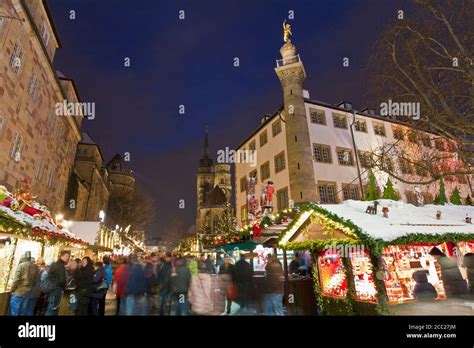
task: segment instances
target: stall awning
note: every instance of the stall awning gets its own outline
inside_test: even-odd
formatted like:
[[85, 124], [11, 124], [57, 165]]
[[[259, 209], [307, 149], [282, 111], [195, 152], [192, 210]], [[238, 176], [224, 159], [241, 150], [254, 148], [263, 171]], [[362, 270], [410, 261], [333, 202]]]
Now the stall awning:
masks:
[[100, 230], [100, 221], [73, 221], [68, 228], [68, 229], [79, 238], [83, 240], [92, 245], [94, 245], [97, 237]]
[[221, 247], [224, 251], [230, 251], [235, 249], [236, 248], [239, 250], [253, 250], [259, 244], [252, 241], [250, 241], [246, 242], [233, 244], [229, 244]]

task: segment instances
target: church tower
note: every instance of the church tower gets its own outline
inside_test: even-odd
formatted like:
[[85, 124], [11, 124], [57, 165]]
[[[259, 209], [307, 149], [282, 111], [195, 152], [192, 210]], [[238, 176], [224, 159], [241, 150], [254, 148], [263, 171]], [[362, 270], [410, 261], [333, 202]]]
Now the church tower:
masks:
[[206, 129], [203, 146], [203, 157], [199, 161], [199, 166], [197, 172], [197, 180], [196, 184], [197, 192], [197, 202], [196, 209], [197, 207], [196, 222], [196, 231], [198, 231], [200, 226], [200, 220], [199, 222], [200, 211], [205, 203], [206, 196], [210, 193], [214, 186], [213, 162], [209, 155], [209, 151], [208, 134]]
[[312, 151], [303, 94], [303, 83], [306, 77], [305, 69], [295, 47], [289, 38], [291, 34], [291, 28], [289, 24], [283, 23], [285, 44], [281, 47], [280, 51], [282, 59], [277, 61], [277, 65], [275, 71], [282, 85], [284, 100], [284, 106], [283, 115], [286, 125], [287, 157], [290, 182], [290, 197], [295, 203], [306, 202], [316, 202], [316, 186], [313, 165]]

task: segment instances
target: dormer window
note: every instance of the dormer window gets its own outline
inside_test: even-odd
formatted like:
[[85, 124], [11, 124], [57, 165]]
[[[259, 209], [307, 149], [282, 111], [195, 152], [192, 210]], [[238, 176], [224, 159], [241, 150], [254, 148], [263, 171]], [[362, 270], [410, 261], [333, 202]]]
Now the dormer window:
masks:
[[49, 41], [50, 37], [50, 34], [46, 25], [43, 25], [42, 36], [43, 42], [45, 46], [48, 46]]

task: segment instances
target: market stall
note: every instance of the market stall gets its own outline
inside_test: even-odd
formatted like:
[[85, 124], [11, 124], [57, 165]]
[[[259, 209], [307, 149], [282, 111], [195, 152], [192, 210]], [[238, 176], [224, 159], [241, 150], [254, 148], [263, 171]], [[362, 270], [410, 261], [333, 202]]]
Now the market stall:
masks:
[[47, 207], [36, 202], [34, 197], [27, 192], [28, 184], [24, 179], [22, 188], [14, 193], [8, 192], [5, 187], [0, 186], [0, 315], [7, 313], [9, 293], [9, 289], [14, 275], [14, 271], [21, 257], [26, 251], [30, 252], [32, 257], [36, 259], [40, 257], [46, 260], [56, 260], [61, 249], [70, 250], [78, 255], [89, 244], [78, 238], [73, 234], [63, 229], [62, 225], [56, 224]]
[[313, 268], [315, 292], [319, 312], [323, 314], [385, 314], [394, 304], [414, 302], [414, 289], [416, 284], [413, 274], [418, 271], [426, 273], [428, 281], [436, 290], [436, 300], [444, 300], [446, 296], [440, 266], [435, 257], [429, 253], [435, 247], [448, 256], [458, 256], [458, 264], [461, 271], [462, 256], [473, 250], [474, 228], [470, 218], [474, 213], [474, 207], [449, 205], [441, 206], [428, 205], [421, 207], [390, 200], [378, 200], [379, 211], [372, 214], [368, 208], [376, 206], [373, 202], [355, 201], [348, 201], [338, 205], [323, 205], [309, 204], [301, 208], [301, 212], [279, 238], [279, 246], [287, 250], [311, 250], [314, 257]]

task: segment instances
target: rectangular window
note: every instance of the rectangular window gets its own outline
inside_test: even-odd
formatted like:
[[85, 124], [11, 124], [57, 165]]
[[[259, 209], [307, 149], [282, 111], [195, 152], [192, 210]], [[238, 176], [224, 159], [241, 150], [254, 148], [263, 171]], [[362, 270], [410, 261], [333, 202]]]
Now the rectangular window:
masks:
[[326, 121], [325, 112], [322, 110], [310, 109], [310, 117], [311, 123], [326, 125]]
[[43, 25], [43, 29], [42, 38], [45, 46], [47, 46], [49, 42], [50, 36], [49, 32], [46, 26], [47, 25]]
[[414, 131], [410, 131], [408, 134], [408, 140], [411, 142], [416, 144], [418, 139], [418, 134]]
[[32, 96], [33, 99], [36, 99], [38, 92], [38, 79], [36, 74], [34, 72], [32, 75], [28, 89], [28, 93]]
[[330, 147], [326, 145], [317, 144], [313, 144], [313, 152], [315, 161], [325, 163], [332, 163], [331, 152]]
[[431, 140], [429, 135], [422, 135], [421, 138], [422, 142], [425, 147], [429, 147], [430, 148], [432, 147]]
[[347, 120], [345, 116], [343, 115], [341, 115], [333, 114], [333, 123], [335, 128], [347, 129]]
[[439, 151], [445, 151], [446, 147], [443, 139], [442, 139], [439, 138], [435, 140], [435, 148]]
[[371, 157], [370, 152], [358, 151], [360, 165], [364, 168], [371, 168], [372, 164], [371, 161]]
[[56, 130], [56, 138], [58, 141], [61, 140], [64, 135], [64, 124], [63, 122], [59, 122], [58, 126]]
[[56, 118], [56, 116], [55, 111], [52, 111], [48, 118], [47, 127], [49, 132], [51, 132], [54, 126], [54, 122]]
[[393, 128], [393, 134], [395, 139], [400, 140], [404, 140], [404, 134], [402, 129], [400, 128]]
[[272, 133], [273, 137], [274, 137], [280, 133], [281, 133], [282, 129], [281, 124], [281, 120], [276, 120], [272, 125]]
[[391, 171], [393, 174], [394, 168], [394, 167], [392, 159], [386, 156], [382, 156], [382, 170], [390, 173]]
[[5, 117], [1, 116], [0, 117], [0, 139], [2, 135], [5, 127], [6, 122]]
[[277, 205], [278, 211], [284, 210], [284, 209], [288, 208], [289, 199], [288, 194], [288, 188], [286, 187], [282, 189], [277, 191]]
[[261, 180], [266, 180], [266, 179], [270, 178], [270, 165], [269, 160], [262, 165], [260, 167], [261, 176]]
[[285, 153], [283, 152], [279, 153], [281, 154], [276, 155], [274, 159], [275, 163], [275, 173], [277, 173], [283, 170], [286, 166]]
[[241, 205], [241, 219], [242, 225], [245, 224], [248, 219], [247, 209], [247, 205], [243, 205], [242, 207]]
[[320, 197], [320, 202], [323, 203], [336, 203], [336, 194], [335, 196], [336, 190], [336, 185], [334, 184], [318, 184], [318, 189]]
[[346, 165], [351, 166], [354, 164], [353, 161], [353, 155], [351, 150], [339, 148], [340, 149], [336, 149], [338, 161], [340, 165]]
[[41, 181], [43, 174], [44, 168], [44, 164], [42, 159], [39, 159], [39, 161], [36, 168], [35, 177], [38, 181]]
[[386, 136], [384, 124], [383, 123], [379, 123], [373, 122], [374, 133], [377, 135], [382, 136]]
[[400, 158], [399, 160], [399, 164], [401, 172], [404, 174], [411, 174], [413, 173], [413, 169], [411, 165], [406, 159]]
[[49, 168], [48, 172], [47, 181], [47, 187], [49, 190], [52, 186], [53, 180], [53, 172], [52, 168]]
[[415, 171], [417, 175], [423, 177], [427, 177], [428, 175], [428, 171], [423, 167], [419, 165], [415, 165]]
[[242, 192], [246, 191], [247, 179], [246, 175], [245, 177], [244, 175], [240, 180], [240, 192]]
[[14, 46], [12, 54], [10, 58], [10, 67], [14, 70], [17, 75], [19, 75], [25, 57], [24, 54], [22, 46], [18, 41]]
[[264, 146], [268, 141], [267, 132], [268, 131], [265, 131], [260, 134], [260, 147]]
[[344, 184], [342, 185], [343, 191], [343, 196], [344, 200], [359, 200], [360, 198], [359, 189], [357, 185]]
[[256, 142], [257, 141], [253, 140], [249, 143], [249, 150], [253, 151], [256, 150]]
[[367, 125], [365, 120], [356, 120], [354, 124], [354, 126], [355, 130], [361, 132], [366, 132], [367, 134]]
[[21, 156], [21, 153], [23, 145], [23, 137], [17, 132], [16, 131], [11, 144], [9, 152], [9, 157], [12, 159], [19, 160]]

